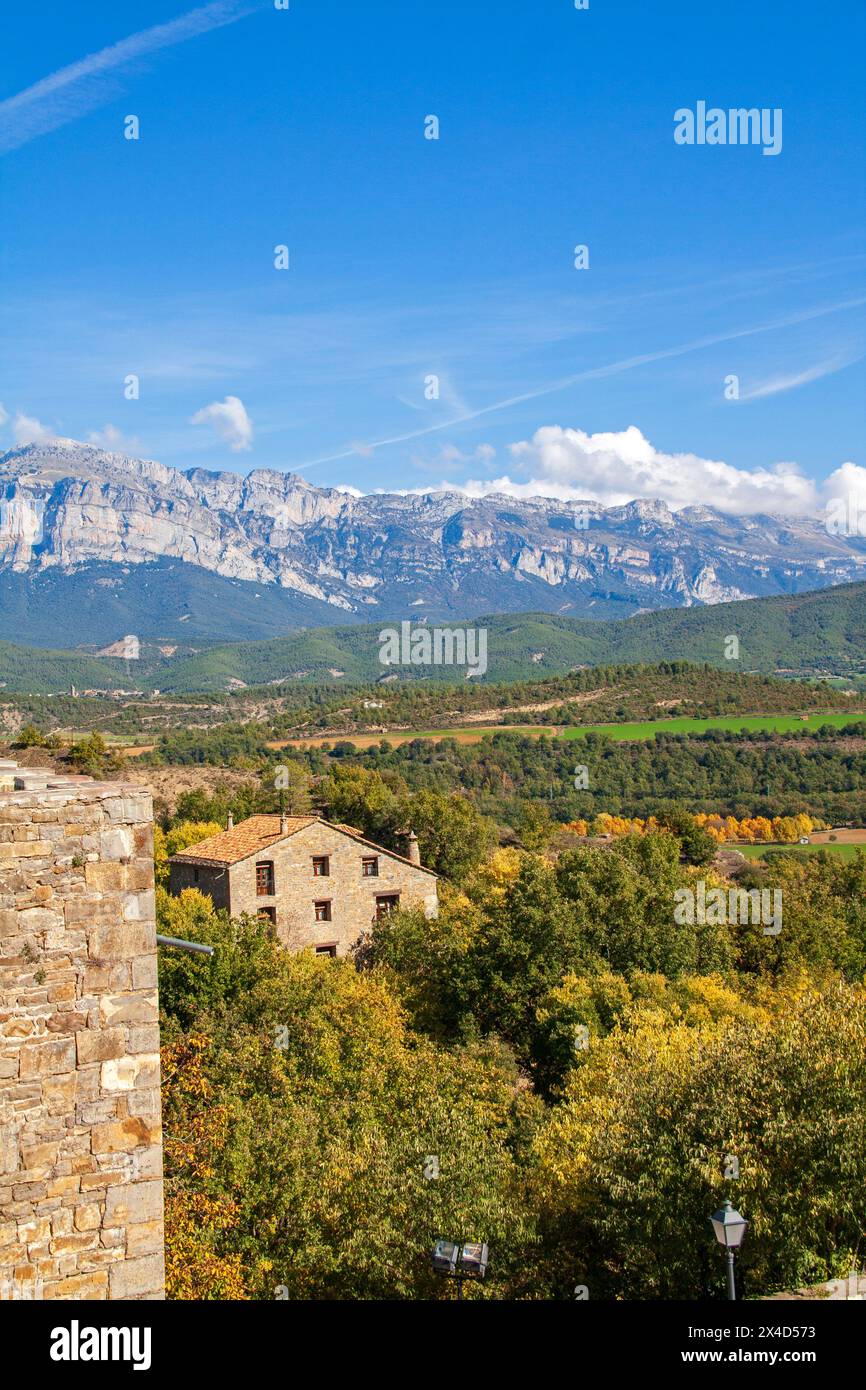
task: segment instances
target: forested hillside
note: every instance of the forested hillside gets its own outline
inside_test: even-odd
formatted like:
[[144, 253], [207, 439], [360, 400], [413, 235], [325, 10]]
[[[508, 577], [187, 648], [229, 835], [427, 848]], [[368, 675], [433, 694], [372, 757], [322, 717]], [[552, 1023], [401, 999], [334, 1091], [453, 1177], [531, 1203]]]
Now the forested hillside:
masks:
[[[520, 680], [581, 665], [637, 663], [676, 659], [726, 666], [726, 638], [735, 634], [740, 641], [739, 670], [771, 672], [775, 670], [861, 672], [866, 664], [866, 583], [798, 595], [644, 614], [623, 621], [597, 623], [542, 614], [502, 615], [476, 618], [470, 626], [487, 629], [488, 657], [487, 682]], [[224, 688], [231, 678], [252, 686], [283, 679], [322, 680], [340, 670], [347, 683], [373, 680], [396, 672], [400, 679], [455, 680], [454, 666], [395, 667], [390, 673], [379, 661], [379, 625], [318, 630], [267, 642], [220, 646], [169, 669], [161, 678], [161, 688], [175, 692]]]
[[[866, 584], [854, 584], [797, 595], [646, 613], [618, 622], [592, 622], [539, 613], [478, 617], [469, 626], [487, 630], [487, 670], [482, 678], [485, 684], [530, 680], [544, 675], [563, 674], [577, 667], [681, 660], [731, 669], [726, 643], [731, 635], [738, 637], [737, 671], [860, 674], [866, 670]], [[144, 645], [140, 662], [96, 661], [80, 653], [45, 651], [0, 642], [0, 678], [9, 692], [64, 690], [72, 683], [103, 688], [119, 684], [170, 693], [225, 692], [234, 686], [265, 686], [284, 681], [345, 686], [391, 680], [464, 682], [465, 671], [450, 665], [383, 666], [379, 658], [381, 624], [309, 629], [267, 641], [210, 646], [194, 654], [186, 647]], [[21, 622], [20, 636], [27, 637], [27, 623]]]

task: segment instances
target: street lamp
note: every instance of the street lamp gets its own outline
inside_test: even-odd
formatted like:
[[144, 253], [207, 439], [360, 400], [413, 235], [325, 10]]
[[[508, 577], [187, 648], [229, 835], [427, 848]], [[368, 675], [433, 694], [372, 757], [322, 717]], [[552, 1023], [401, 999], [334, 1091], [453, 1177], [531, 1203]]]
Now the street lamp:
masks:
[[734, 1268], [735, 1252], [742, 1243], [748, 1223], [734, 1208], [730, 1201], [725, 1201], [723, 1205], [710, 1219], [719, 1243], [724, 1247], [727, 1265], [728, 1300], [737, 1300]]
[[446, 1277], [454, 1277], [457, 1282], [457, 1300], [463, 1299], [462, 1287], [464, 1279], [484, 1279], [488, 1262], [488, 1248], [487, 1244], [474, 1242], [458, 1243], [439, 1238], [434, 1245], [432, 1255], [432, 1266], [434, 1271]]

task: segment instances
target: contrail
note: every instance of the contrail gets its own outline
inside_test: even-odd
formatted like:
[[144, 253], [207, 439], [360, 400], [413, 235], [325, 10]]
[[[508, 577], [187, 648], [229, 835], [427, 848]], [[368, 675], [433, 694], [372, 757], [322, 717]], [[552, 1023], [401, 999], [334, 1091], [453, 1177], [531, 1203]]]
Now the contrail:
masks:
[[7, 152], [67, 123], [117, 96], [117, 86], [106, 79], [121, 66], [243, 18], [261, 6], [253, 0], [216, 0], [211, 3], [190, 11], [169, 22], [146, 29], [65, 67], [0, 103], [0, 153]]
[[791, 375], [775, 378], [764, 383], [745, 393], [741, 392], [739, 397], [740, 401], [747, 401], [761, 399], [788, 391], [821, 379], [844, 369], [862, 359], [862, 353], [848, 353], [816, 364]]
[[[749, 328], [693, 340], [687, 343], [624, 359], [595, 368], [586, 369], [529, 391], [501, 400], [459, 416], [396, 436], [371, 442], [363, 446], [366, 451], [406, 442], [474, 420], [504, 409], [560, 391], [578, 382], [608, 377], [645, 365], [680, 356], [712, 346], [792, 326], [865, 304], [864, 296], [858, 298], [806, 311]], [[325, 463], [356, 456], [361, 448], [355, 446], [334, 454], [318, 458], [293, 467], [291, 471], [296, 472]]]

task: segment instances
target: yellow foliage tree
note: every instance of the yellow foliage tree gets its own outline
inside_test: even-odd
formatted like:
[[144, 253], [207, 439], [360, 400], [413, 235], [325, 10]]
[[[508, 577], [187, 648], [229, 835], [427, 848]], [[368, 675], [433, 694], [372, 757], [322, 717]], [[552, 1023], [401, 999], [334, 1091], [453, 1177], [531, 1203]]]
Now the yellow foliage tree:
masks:
[[167, 832], [163, 831], [158, 825], [154, 827], [154, 861], [156, 882], [158, 886], [167, 886], [170, 872], [168, 860], [173, 855], [201, 841], [221, 833], [224, 827], [217, 822], [205, 822], [183, 821]]
[[162, 1049], [163, 1109], [165, 1119], [164, 1142], [167, 1173], [165, 1207], [166, 1291], [168, 1298], [180, 1300], [243, 1300], [247, 1298], [240, 1254], [220, 1251], [221, 1239], [238, 1224], [239, 1207], [215, 1186], [214, 1154], [225, 1144], [228, 1119], [227, 1109], [218, 1103], [201, 1062], [210, 1045], [208, 1038], [193, 1035]]

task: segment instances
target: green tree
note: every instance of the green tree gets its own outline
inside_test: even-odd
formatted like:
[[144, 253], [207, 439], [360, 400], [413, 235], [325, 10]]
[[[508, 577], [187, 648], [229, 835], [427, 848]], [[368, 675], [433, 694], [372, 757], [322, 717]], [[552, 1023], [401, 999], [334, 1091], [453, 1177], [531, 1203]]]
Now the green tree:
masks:
[[520, 839], [525, 849], [534, 852], [543, 851], [549, 843], [554, 829], [554, 823], [548, 806], [538, 801], [526, 801], [522, 808], [518, 828]]
[[311, 794], [311, 778], [303, 763], [296, 760], [289, 760], [280, 764], [276, 769], [270, 767], [263, 772], [263, 782], [266, 788], [271, 788], [276, 792], [279, 804], [288, 815], [304, 815], [309, 813], [312, 807]]
[[484, 1032], [497, 1034], [510, 1043], [525, 1066], [532, 1063], [538, 1031], [536, 1012], [541, 1002], [567, 971], [578, 969], [586, 963], [584, 939], [577, 916], [558, 891], [555, 873], [547, 862], [535, 856], [524, 855], [517, 878], [494, 898], [481, 899], [479, 924], [471, 936], [458, 979], [465, 1010], [473, 1014]]
[[319, 792], [329, 820], [351, 825], [376, 842], [399, 853], [406, 853], [406, 835], [413, 830], [417, 834], [422, 864], [458, 883], [484, 859], [494, 840], [495, 830], [491, 822], [481, 815], [468, 797], [425, 789], [409, 794], [402, 780], [392, 778], [392, 786], [380, 774], [363, 768], [337, 766]]
[[319, 789], [319, 796], [328, 819], [354, 827], [370, 838], [391, 848], [395, 847], [397, 833], [402, 829], [399, 797], [406, 794], [405, 784], [401, 782], [398, 793], [388, 785], [380, 774], [360, 767], [344, 767], [339, 765], [331, 769], [330, 776]]
[[456, 883], [462, 882], [487, 857], [495, 838], [495, 826], [480, 814], [472, 801], [455, 793], [447, 796], [430, 790], [422, 790], [401, 801], [400, 812], [405, 826], [417, 834], [422, 864]]
[[103, 736], [98, 732], [94, 732], [70, 749], [69, 759], [77, 770], [92, 776], [100, 776], [115, 771], [119, 766], [119, 761], [116, 755], [110, 753]]
[[683, 857], [688, 864], [702, 866], [711, 863], [716, 854], [718, 846], [712, 836], [697, 825], [693, 816], [683, 807], [673, 807], [658, 813], [657, 818], [659, 825], [668, 830], [679, 840]]
[[14, 739], [13, 746], [23, 748], [44, 746], [45, 742], [45, 737], [31, 722], [24, 725]]
[[588, 958], [626, 975], [635, 970], [658, 972], [672, 978], [687, 970], [705, 973], [728, 969], [733, 959], [733, 947], [727, 926], [709, 924], [681, 925], [674, 920], [675, 891], [688, 884], [688, 874], [680, 867], [678, 840], [663, 832], [618, 837], [607, 849], [580, 848], [563, 853], [557, 862], [556, 879], [559, 890], [581, 915]]

